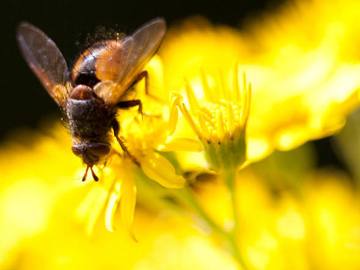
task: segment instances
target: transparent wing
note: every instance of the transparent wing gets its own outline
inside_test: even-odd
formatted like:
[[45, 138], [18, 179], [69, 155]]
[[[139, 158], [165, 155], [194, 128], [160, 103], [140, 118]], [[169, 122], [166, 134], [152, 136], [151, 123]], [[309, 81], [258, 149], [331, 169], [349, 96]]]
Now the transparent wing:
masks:
[[39, 79], [52, 98], [62, 107], [63, 107], [66, 101], [67, 95], [65, 84], [68, 76], [68, 68], [64, 58], [60, 51], [52, 40], [38, 28], [28, 23], [21, 23], [18, 27], [16, 37], [22, 54], [29, 66]]
[[[120, 40], [114, 40], [108, 41], [104, 47], [98, 50], [90, 48], [93, 52], [92, 53], [96, 59], [96, 77], [101, 81], [107, 81], [118, 82], [118, 77], [123, 77], [126, 70], [126, 67], [132, 54], [132, 52], [134, 45], [134, 39], [130, 36]], [[94, 45], [96, 48], [97, 44]]]
[[164, 19], [158, 18], [149, 22], [140, 28], [131, 36], [134, 41], [134, 45], [130, 55], [129, 55], [126, 68], [121, 76], [119, 76], [117, 82], [122, 83], [126, 82], [131, 83], [134, 78], [151, 58], [157, 50], [165, 34], [166, 30], [166, 25]]
[[156, 18], [141, 27], [132, 35], [124, 39], [118, 47], [118, 53], [113, 52], [107, 60], [112, 65], [105, 65], [106, 61], [96, 62], [98, 63], [97, 71], [101, 66], [106, 67], [111, 67], [112, 71], [107, 73], [114, 76], [106, 78], [114, 83], [112, 87], [99, 87], [97, 94], [110, 104], [116, 104], [120, 99], [124, 93], [136, 78], [136, 77], [146, 64], [156, 52], [166, 32], [166, 22], [161, 18]]

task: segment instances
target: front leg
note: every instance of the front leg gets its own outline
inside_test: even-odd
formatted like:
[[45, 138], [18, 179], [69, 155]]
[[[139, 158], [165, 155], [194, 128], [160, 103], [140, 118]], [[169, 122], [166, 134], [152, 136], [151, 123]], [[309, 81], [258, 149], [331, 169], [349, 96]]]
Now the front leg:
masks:
[[143, 115], [142, 104], [141, 100], [137, 99], [134, 100], [130, 100], [120, 101], [116, 106], [120, 109], [125, 109], [133, 107], [138, 106], [138, 112]]
[[130, 87], [131, 88], [136, 84], [142, 80], [143, 79], [144, 79], [145, 85], [145, 94], [150, 97], [154, 99], [155, 100], [159, 101], [161, 100], [157, 97], [153, 95], [149, 92], [149, 76], [148, 71], [144, 70], [138, 74], [133, 82]]
[[140, 166], [140, 164], [138, 160], [131, 154], [125, 144], [119, 136], [118, 136], [120, 128], [118, 121], [115, 118], [112, 123], [112, 126], [114, 134], [115, 137], [125, 154], [129, 156], [129, 157], [136, 165]]

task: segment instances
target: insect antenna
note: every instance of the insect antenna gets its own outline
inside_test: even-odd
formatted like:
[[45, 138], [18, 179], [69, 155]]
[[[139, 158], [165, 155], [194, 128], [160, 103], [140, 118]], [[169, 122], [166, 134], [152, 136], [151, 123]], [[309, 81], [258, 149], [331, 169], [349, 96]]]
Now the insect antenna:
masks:
[[89, 168], [91, 167], [89, 166], [87, 166], [84, 174], [82, 178], [83, 183], [85, 180], [86, 180]]
[[85, 180], [86, 180], [89, 168], [91, 170], [92, 176], [95, 181], [98, 181], [99, 179], [98, 177], [93, 170], [93, 167], [91, 166], [87, 166], [84, 174], [82, 178], [83, 183]]
[[90, 169], [94, 180], [97, 181], [100, 179], [98, 177], [93, 170], [93, 168], [91, 165]]

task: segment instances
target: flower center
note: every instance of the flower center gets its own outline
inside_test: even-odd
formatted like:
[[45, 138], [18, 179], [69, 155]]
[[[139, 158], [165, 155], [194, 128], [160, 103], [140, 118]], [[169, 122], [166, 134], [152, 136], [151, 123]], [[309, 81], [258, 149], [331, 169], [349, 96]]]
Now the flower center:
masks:
[[195, 115], [197, 115], [197, 122], [199, 129], [199, 133], [203, 140], [207, 141], [216, 142], [220, 142], [225, 141], [238, 136], [239, 131], [241, 131], [244, 125], [243, 116], [243, 111], [239, 104], [229, 101], [224, 100], [217, 103], [211, 102], [203, 102], [198, 111]]

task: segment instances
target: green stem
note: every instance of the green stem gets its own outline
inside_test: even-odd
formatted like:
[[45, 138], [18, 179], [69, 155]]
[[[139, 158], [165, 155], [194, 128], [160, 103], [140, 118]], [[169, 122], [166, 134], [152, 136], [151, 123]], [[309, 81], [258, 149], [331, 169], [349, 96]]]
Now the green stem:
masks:
[[236, 239], [234, 236], [233, 232], [227, 232], [222, 228], [210, 217], [199, 203], [192, 191], [189, 187], [185, 187], [181, 192], [175, 192], [180, 196], [176, 196], [180, 199], [193, 209], [206, 224], [217, 234], [227, 243], [231, 251], [231, 253], [243, 270], [249, 269], [245, 265], [244, 261], [241, 255]]
[[185, 199], [188, 204], [207, 224], [212, 230], [222, 236], [227, 236], [227, 233], [217, 224], [214, 221], [205, 211], [199, 203], [197, 199], [195, 197], [191, 189], [188, 186], [183, 189], [183, 194]]
[[233, 247], [237, 254], [237, 258], [240, 263], [240, 264], [244, 269], [248, 269], [239, 247], [239, 242], [241, 239], [241, 229], [240, 212], [239, 205], [237, 201], [238, 196], [237, 192], [236, 183], [236, 171], [235, 169], [233, 170], [229, 169], [223, 172], [223, 176], [229, 192], [230, 193], [232, 210], [233, 214], [233, 219], [234, 225], [232, 231], [230, 232], [230, 236]]
[[230, 194], [231, 199], [231, 203], [233, 215], [234, 222], [233, 233], [235, 237], [238, 237], [240, 232], [240, 219], [239, 215], [240, 211], [237, 201], [237, 191], [235, 179], [235, 172], [233, 171], [228, 170], [223, 173], [223, 174], [225, 181], [227, 187]]

